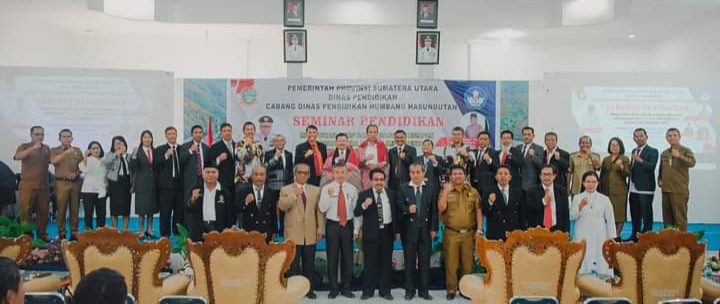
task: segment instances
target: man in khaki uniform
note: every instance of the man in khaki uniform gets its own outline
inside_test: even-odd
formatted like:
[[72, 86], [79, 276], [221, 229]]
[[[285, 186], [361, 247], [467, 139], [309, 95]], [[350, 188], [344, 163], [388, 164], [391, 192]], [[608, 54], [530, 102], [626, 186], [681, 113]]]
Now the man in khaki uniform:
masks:
[[[304, 163], [297, 163], [294, 169], [294, 183], [281, 188], [278, 203], [278, 209], [285, 213], [284, 220], [284, 238], [292, 241], [297, 245], [295, 259], [292, 268], [293, 274], [303, 274], [310, 282], [310, 289], [306, 297], [313, 299], [317, 298], [313, 290], [314, 277], [315, 244], [322, 238], [324, 232], [324, 217], [318, 207], [320, 196], [320, 188], [307, 183], [310, 176], [310, 167]], [[302, 273], [300, 270], [302, 260]]]
[[461, 275], [472, 274], [473, 262], [473, 252], [474, 236], [482, 236], [482, 216], [480, 195], [474, 187], [465, 182], [465, 172], [463, 167], [459, 165], [453, 165], [449, 172], [451, 182], [444, 185], [438, 203], [438, 209], [445, 226], [443, 241], [443, 247], [446, 271], [447, 295], [447, 300], [453, 300], [458, 289], [458, 278], [457, 274], [458, 262], [461, 262]]
[[662, 189], [662, 202], [663, 220], [664, 226], [676, 226], [682, 231], [687, 231], [688, 224], [687, 215], [687, 206], [689, 198], [689, 168], [695, 167], [696, 161], [693, 152], [688, 148], [680, 144], [681, 135], [677, 128], [671, 128], [666, 131], [666, 140], [671, 146], [661, 153], [661, 160], [658, 184]]
[[78, 227], [79, 198], [81, 187], [80, 173], [78, 165], [83, 159], [82, 151], [78, 148], [71, 145], [73, 140], [71, 129], [63, 129], [59, 133], [60, 146], [53, 148], [50, 152], [51, 162], [55, 168], [56, 183], [55, 188], [56, 203], [57, 210], [55, 214], [59, 240], [66, 238], [66, 214], [69, 200], [70, 210], [71, 238], [75, 239], [77, 233]]
[[44, 127], [34, 126], [30, 129], [31, 137], [31, 141], [18, 146], [14, 159], [21, 162], [21, 178], [19, 186], [20, 194], [20, 213], [21, 221], [26, 222], [31, 222], [33, 213], [35, 214], [35, 222], [37, 226], [37, 237], [42, 239], [48, 242], [47, 229], [49, 210], [49, 204], [48, 181], [49, 177], [48, 166], [50, 162], [50, 150], [48, 146], [42, 143], [44, 138]]

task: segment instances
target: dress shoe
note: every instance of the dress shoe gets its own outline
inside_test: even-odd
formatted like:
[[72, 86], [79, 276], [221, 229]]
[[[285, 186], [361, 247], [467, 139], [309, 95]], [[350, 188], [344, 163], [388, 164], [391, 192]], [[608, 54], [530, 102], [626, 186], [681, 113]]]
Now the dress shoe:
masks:
[[363, 293], [361, 296], [361, 300], [366, 300], [371, 298], [372, 296], [373, 295]]
[[317, 297], [317, 295], [312, 291], [311, 291], [307, 293], [306, 296], [307, 298], [312, 299], [316, 299]]
[[338, 292], [334, 291], [331, 291], [328, 295], [328, 299], [334, 299], [338, 296]]
[[408, 300], [412, 300], [414, 298], [414, 294], [406, 293], [405, 294], [404, 299], [410, 301]]
[[446, 299], [449, 300], [454, 300], [456, 295], [454, 294], [456, 293], [449, 293], [446, 295]]
[[345, 291], [341, 292], [341, 295], [345, 296], [344, 297], [352, 299], [356, 297], [355, 296], [352, 292], [348, 291]]
[[424, 292], [419, 294], [419, 297], [426, 300], [432, 300], [433, 298], [428, 292]]
[[387, 295], [382, 295], [380, 296], [386, 300], [390, 301], [394, 300], [394, 297], [390, 294], [385, 294]]

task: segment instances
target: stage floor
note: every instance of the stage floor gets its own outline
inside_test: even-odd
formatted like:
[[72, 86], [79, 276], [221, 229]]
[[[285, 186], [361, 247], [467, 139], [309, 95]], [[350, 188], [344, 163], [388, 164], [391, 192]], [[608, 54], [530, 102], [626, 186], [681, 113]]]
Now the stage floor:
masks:
[[[714, 251], [720, 250], [720, 224], [708, 224], [693, 223], [689, 224], [689, 231], [698, 231], [705, 230], [705, 235], [703, 240], [707, 242], [707, 250]], [[48, 235], [53, 238], [57, 237], [57, 231], [55, 222], [51, 221], [48, 226]], [[631, 223], [627, 222], [624, 226], [621, 236], [625, 239], [631, 234]], [[138, 220], [136, 217], [132, 217], [130, 221], [129, 230], [137, 232], [138, 230]], [[158, 223], [160, 219], [156, 216], [153, 222], [153, 233], [158, 236], [160, 235]], [[318, 245], [318, 250], [325, 251], [325, 243], [323, 239]], [[662, 223], [658, 222], [654, 222], [654, 230], [658, 230], [662, 228]], [[82, 232], [84, 229], [84, 222], [82, 217], [79, 221], [79, 228]], [[401, 250], [400, 242], [396, 241], [395, 246], [397, 250]], [[110, 218], [108, 218], [105, 226], [110, 226]], [[69, 223], [65, 226], [69, 228]]]

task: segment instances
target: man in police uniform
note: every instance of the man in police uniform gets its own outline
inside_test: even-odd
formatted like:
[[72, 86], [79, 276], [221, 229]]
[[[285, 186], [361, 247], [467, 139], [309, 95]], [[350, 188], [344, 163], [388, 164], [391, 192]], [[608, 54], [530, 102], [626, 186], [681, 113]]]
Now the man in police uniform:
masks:
[[270, 116], [264, 115], [258, 119], [260, 132], [256, 135], [256, 139], [261, 145], [264, 151], [269, 151], [273, 149], [273, 142], [276, 134], [272, 132], [272, 125], [274, 121]]
[[433, 40], [430, 35], [426, 35], [424, 39], [424, 45], [418, 49], [418, 62], [423, 63], [437, 63], [437, 57], [438, 53], [436, 47], [433, 47]]
[[458, 262], [461, 262], [461, 275], [466, 275], [472, 273], [473, 263], [473, 252], [474, 236], [478, 237], [482, 235], [482, 216], [480, 196], [477, 190], [465, 181], [465, 169], [459, 165], [454, 165], [450, 167], [450, 183], [444, 184], [438, 203], [438, 211], [445, 224], [445, 229], [443, 241], [443, 249], [445, 260], [447, 291], [447, 300], [454, 300], [458, 287], [458, 276], [457, 272]]

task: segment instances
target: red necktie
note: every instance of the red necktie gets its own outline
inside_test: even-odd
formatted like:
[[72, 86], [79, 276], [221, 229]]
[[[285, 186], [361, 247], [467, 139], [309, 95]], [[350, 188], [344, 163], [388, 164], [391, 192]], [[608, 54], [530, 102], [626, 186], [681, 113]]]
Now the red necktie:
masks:
[[310, 145], [313, 152], [314, 162], [314, 164], [316, 176], [321, 176], [323, 163], [322, 156], [318, 148], [317, 142], [311, 142]]
[[505, 165], [508, 155], [508, 153], [507, 152], [503, 152], [503, 155], [501, 163], [502, 166], [506, 166]]
[[152, 154], [150, 149], [148, 149], [147, 151], [146, 149], [146, 154], [148, 161], [149, 165], [151, 165], [151, 167], [153, 162], [152, 158]]
[[[550, 229], [551, 229], [552, 225], [552, 206], [551, 208], [552, 201], [549, 201], [544, 207], [544, 222], [543, 224], [545, 228]], [[550, 189], [545, 189], [545, 191], [546, 195], [550, 194]], [[543, 200], [545, 199], [544, 197]]]
[[347, 223], [347, 214], [345, 196], [343, 189], [343, 185], [339, 184], [338, 202], [337, 209], [337, 215], [340, 221], [340, 223], [341, 227], [345, 227]]

